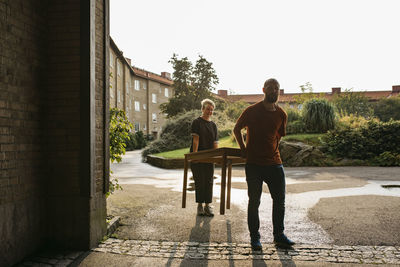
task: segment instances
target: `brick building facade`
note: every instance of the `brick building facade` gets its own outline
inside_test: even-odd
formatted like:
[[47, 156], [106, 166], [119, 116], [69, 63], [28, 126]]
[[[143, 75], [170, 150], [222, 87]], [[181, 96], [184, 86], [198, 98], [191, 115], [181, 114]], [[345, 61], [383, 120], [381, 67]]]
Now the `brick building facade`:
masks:
[[124, 57], [122, 52], [111, 38], [110, 45], [110, 108], [116, 107], [125, 110], [128, 118], [134, 126], [134, 131], [142, 131], [146, 134], [151, 134], [156, 138], [161, 131], [162, 127], [166, 120], [166, 116], [160, 111], [160, 104], [167, 102], [170, 97], [173, 96], [173, 83], [169, 73], [164, 72], [160, 75], [132, 66], [130, 59]]
[[109, 0], [0, 0], [0, 206], [0, 266], [10, 266], [44, 246], [58, 246], [76, 249], [89, 249], [102, 239], [106, 230], [106, 206], [105, 193], [108, 189], [109, 161], [108, 124], [109, 108], [109, 67]]

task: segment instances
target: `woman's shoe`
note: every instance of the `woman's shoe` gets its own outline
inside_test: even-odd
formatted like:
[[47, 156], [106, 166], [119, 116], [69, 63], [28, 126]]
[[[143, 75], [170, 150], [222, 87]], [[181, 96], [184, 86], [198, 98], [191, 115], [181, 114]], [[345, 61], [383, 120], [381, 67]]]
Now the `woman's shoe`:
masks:
[[203, 206], [198, 205], [197, 208], [197, 216], [204, 216], [205, 214], [205, 212]]
[[213, 211], [211, 206], [206, 205], [204, 208], [204, 213], [206, 216], [213, 217], [214, 215]]

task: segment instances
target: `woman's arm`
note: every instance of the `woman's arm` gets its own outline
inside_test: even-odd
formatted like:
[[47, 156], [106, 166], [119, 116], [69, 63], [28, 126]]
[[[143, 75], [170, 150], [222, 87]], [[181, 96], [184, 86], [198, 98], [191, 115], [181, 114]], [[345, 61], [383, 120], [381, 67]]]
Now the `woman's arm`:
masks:
[[193, 139], [193, 152], [197, 152], [198, 151], [199, 141], [199, 136], [197, 135], [192, 135]]

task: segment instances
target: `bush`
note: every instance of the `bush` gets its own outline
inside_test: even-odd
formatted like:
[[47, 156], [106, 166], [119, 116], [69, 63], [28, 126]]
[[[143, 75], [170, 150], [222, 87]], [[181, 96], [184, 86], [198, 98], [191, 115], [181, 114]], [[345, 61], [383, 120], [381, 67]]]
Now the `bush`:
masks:
[[135, 136], [136, 135], [131, 132], [128, 133], [128, 137], [125, 141], [126, 149], [127, 151], [131, 151], [137, 148], [137, 142]]
[[[352, 128], [360, 128], [361, 126], [365, 126], [372, 120], [369, 120], [362, 116], [358, 116], [351, 114], [339, 118], [336, 124], [336, 127], [339, 128], [345, 129]], [[380, 120], [376, 119], [372, 119], [373, 121], [377, 122]]]
[[129, 137], [129, 132], [133, 127], [127, 118], [125, 111], [113, 107], [110, 111], [110, 123], [109, 127], [110, 149], [110, 158], [111, 162], [115, 161], [119, 163], [122, 159], [122, 155], [125, 154], [126, 145], [125, 142]]
[[136, 149], [140, 149], [144, 148], [147, 144], [146, 138], [143, 133], [142, 131], [139, 131], [135, 133], [129, 132], [128, 136], [130, 137], [125, 140], [125, 142], [127, 151], [131, 151]]
[[325, 151], [336, 156], [358, 159], [372, 159], [380, 155], [385, 152], [389, 152], [393, 154], [400, 154], [400, 121], [393, 121], [385, 122], [371, 121], [364, 125], [363, 125], [358, 128], [349, 128], [351, 127], [338, 128], [327, 133], [322, 139], [324, 145]]
[[363, 159], [368, 158], [366, 151], [364, 146], [366, 142], [365, 137], [361, 133], [360, 129], [343, 128], [340, 128], [330, 131], [324, 136], [322, 138], [323, 150], [328, 153], [338, 157], [346, 157], [350, 158]]
[[228, 136], [231, 134], [235, 124], [235, 122], [230, 119], [224, 112], [220, 113], [221, 112], [216, 112], [213, 116], [212, 120], [216, 123], [218, 131], [218, 138], [222, 138], [223, 137]]
[[382, 153], [372, 161], [379, 166], [400, 166], [400, 154], [396, 153], [388, 152], [390, 151], [386, 151]]
[[230, 120], [236, 122], [242, 113], [249, 105], [247, 102], [241, 101], [237, 101], [235, 102], [231, 102], [227, 103], [227, 107], [226, 107], [224, 112]]
[[297, 121], [292, 121], [287, 123], [286, 132], [288, 134], [295, 134], [304, 133], [306, 132], [306, 128], [305, 123], [301, 120], [295, 120]]
[[135, 133], [135, 137], [136, 143], [137, 143], [135, 148], [137, 149], [141, 149], [145, 147], [147, 145], [147, 141], [145, 136], [142, 131], [139, 131]]
[[199, 116], [199, 112], [194, 110], [185, 113], [169, 119], [163, 128], [159, 139], [154, 141], [144, 150], [142, 154], [143, 158], [150, 154], [154, 154], [167, 151], [173, 150], [190, 146], [191, 142], [191, 134], [190, 136], [191, 128], [191, 124], [193, 120]]
[[303, 120], [305, 124], [307, 132], [316, 133], [324, 133], [331, 129], [333, 129], [335, 125], [335, 113], [333, 105], [325, 99], [319, 99], [315, 98], [309, 100], [305, 102], [302, 112]]
[[[191, 125], [194, 119], [195, 119], [201, 115], [200, 111], [193, 110], [185, 113], [172, 118], [168, 120], [163, 129], [158, 140], [153, 141], [142, 153], [143, 158], [150, 154], [154, 154], [167, 151], [183, 148], [190, 146], [192, 138], [191, 135]], [[217, 112], [213, 115], [212, 120], [216, 123], [218, 130], [218, 137], [221, 138], [230, 134], [233, 128], [234, 124], [223, 112], [219, 113]]]
[[289, 108], [285, 110], [288, 116], [287, 120], [288, 122], [288, 123], [296, 121], [298, 121], [302, 120], [301, 112], [298, 110], [293, 108]]
[[391, 119], [396, 120], [400, 120], [400, 97], [398, 96], [396, 97], [380, 99], [374, 106], [374, 114], [382, 121], [388, 121]]

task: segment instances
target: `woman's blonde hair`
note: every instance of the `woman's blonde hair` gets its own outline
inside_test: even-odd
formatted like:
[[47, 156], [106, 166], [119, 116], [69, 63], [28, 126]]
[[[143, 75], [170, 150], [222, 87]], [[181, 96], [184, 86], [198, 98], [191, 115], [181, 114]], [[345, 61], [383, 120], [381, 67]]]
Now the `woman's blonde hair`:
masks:
[[206, 105], [210, 105], [213, 106], [214, 110], [215, 108], [215, 104], [212, 100], [208, 99], [205, 99], [201, 101], [202, 109], [202, 110], [206, 108]]

